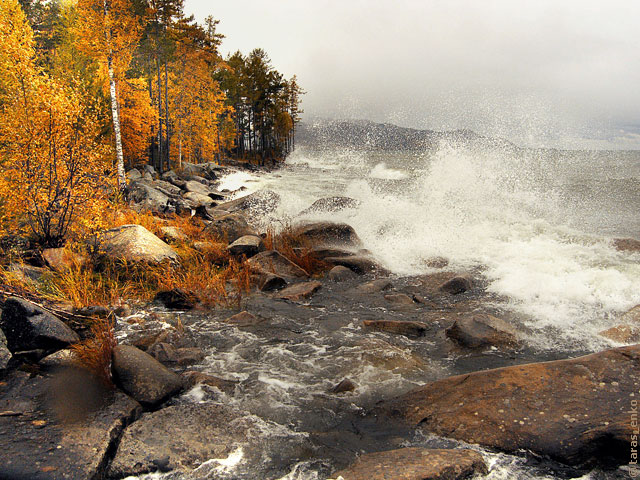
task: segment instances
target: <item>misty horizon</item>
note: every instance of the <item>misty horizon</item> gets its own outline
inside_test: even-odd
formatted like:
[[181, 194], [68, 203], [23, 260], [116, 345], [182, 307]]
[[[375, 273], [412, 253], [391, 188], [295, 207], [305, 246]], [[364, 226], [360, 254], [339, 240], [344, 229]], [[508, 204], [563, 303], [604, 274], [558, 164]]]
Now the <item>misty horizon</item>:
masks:
[[200, 0], [188, 0], [184, 10], [201, 22], [208, 14], [221, 21], [217, 30], [225, 36], [221, 49], [224, 55], [239, 50], [247, 53], [257, 46], [266, 50], [275, 66], [288, 77], [295, 73], [307, 94], [303, 97], [304, 121], [317, 117], [345, 120], [361, 119], [419, 129], [443, 130], [470, 129], [482, 135], [503, 137], [520, 145], [538, 147], [640, 149], [640, 94], [635, 87], [640, 80], [640, 60], [633, 21], [640, 13], [640, 5], [619, 1], [604, 9], [596, 2], [515, 2], [497, 1], [481, 4], [469, 1], [439, 2], [351, 2], [344, 4], [331, 0], [312, 3], [287, 0], [268, 6], [254, 0], [235, 2], [222, 1], [212, 5]]

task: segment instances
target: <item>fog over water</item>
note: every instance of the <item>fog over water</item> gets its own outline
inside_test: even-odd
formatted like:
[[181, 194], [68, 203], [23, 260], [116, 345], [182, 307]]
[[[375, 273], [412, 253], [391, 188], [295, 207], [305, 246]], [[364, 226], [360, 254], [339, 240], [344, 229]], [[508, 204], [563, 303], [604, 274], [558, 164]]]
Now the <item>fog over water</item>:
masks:
[[510, 139], [521, 145], [578, 148], [640, 148], [640, 50], [638, 46], [637, 20], [640, 16], [640, 3], [631, 1], [541, 1], [531, 2], [500, 0], [481, 2], [466, 0], [441, 1], [285, 0], [263, 2], [256, 0], [221, 0], [213, 3], [202, 0], [187, 0], [185, 9], [201, 21], [208, 13], [221, 20], [219, 31], [227, 36], [221, 48], [224, 54], [239, 49], [246, 53], [257, 46], [267, 50], [276, 68], [289, 77], [295, 73], [308, 93], [304, 98], [305, 117], [362, 118], [404, 126], [441, 130], [463, 128]]

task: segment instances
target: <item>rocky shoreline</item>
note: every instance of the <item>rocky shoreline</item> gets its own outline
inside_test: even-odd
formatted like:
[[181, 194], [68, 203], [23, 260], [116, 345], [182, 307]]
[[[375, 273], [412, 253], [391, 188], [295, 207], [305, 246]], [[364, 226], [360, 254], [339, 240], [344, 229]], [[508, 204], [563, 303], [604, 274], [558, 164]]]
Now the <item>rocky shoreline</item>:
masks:
[[[432, 274], [398, 279], [375, 261], [350, 225], [327, 222], [293, 224], [291, 234], [304, 242], [322, 268], [310, 273], [279, 250], [267, 248], [270, 234], [251, 222], [253, 213], [274, 211], [280, 200], [275, 193], [262, 191], [231, 201], [231, 192], [217, 190], [218, 181], [228, 170], [209, 163], [158, 176], [150, 169], [129, 172], [132, 208], [160, 215], [189, 212], [206, 222], [206, 228], [225, 240], [230, 255], [249, 266], [252, 288], [236, 308], [198, 309], [198, 292], [165, 291], [152, 304], [115, 311], [117, 344], [109, 364], [116, 388], [109, 388], [82, 368], [68, 347], [85, 335], [44, 307], [19, 297], [5, 298], [2, 305], [0, 348], [0, 478], [69, 479], [121, 478], [153, 472], [183, 472], [186, 478], [212, 478], [212, 459], [231, 459], [241, 450], [248, 459], [263, 440], [256, 418], [224, 401], [247, 387], [223, 371], [211, 373], [198, 368], [211, 350], [199, 331], [203, 324], [268, 338], [271, 343], [286, 344], [300, 324], [324, 323], [318, 327], [339, 336], [347, 329], [357, 329], [359, 341], [351, 345], [359, 360], [370, 362], [372, 367], [411, 377], [413, 386], [381, 399], [365, 397], [358, 403], [360, 424], [339, 430], [343, 436], [360, 436], [349, 444], [331, 440], [334, 431], [316, 431], [291, 451], [288, 461], [308, 458], [312, 449], [337, 460], [323, 478], [365, 479], [454, 479], [486, 474], [489, 467], [479, 452], [464, 448], [421, 448], [398, 441], [417, 430], [503, 452], [522, 452], [570, 466], [577, 473], [593, 467], [620, 473], [629, 460], [633, 427], [629, 415], [634, 395], [640, 395], [640, 346], [628, 346], [569, 359], [538, 358], [516, 325], [497, 307], [481, 273], [449, 271], [446, 259], [428, 259]], [[139, 225], [127, 225], [109, 231], [94, 240], [94, 255], [144, 264], [180, 261], [171, 244], [181, 239], [182, 232], [168, 226], [163, 240]], [[323, 400], [332, 406], [351, 403], [360, 386], [351, 379], [335, 377]], [[204, 386], [219, 395], [214, 402], [183, 403], [181, 394]], [[353, 199], [333, 197], [314, 203], [309, 209], [327, 212], [349, 207]], [[447, 360], [454, 375], [426, 374], [429, 359]], [[50, 269], [67, 260], [49, 251], [45, 260]], [[621, 326], [634, 330], [635, 309], [621, 318]], [[283, 321], [283, 317], [297, 320], [294, 329]], [[632, 241], [624, 241], [621, 248], [633, 248]], [[636, 341], [630, 332], [624, 343]]]

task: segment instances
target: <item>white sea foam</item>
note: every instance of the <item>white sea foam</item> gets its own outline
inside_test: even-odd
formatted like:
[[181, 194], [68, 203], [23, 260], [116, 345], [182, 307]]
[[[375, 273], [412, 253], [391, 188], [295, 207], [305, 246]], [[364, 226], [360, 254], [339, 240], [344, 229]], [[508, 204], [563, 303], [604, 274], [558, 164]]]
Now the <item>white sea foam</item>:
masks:
[[375, 165], [375, 167], [371, 171], [369, 175], [372, 178], [380, 179], [385, 180], [399, 180], [407, 178], [408, 174], [405, 172], [387, 167], [385, 163], [382, 162]]
[[[533, 341], [543, 348], [560, 348], [568, 343], [583, 342], [587, 348], [601, 348], [605, 341], [596, 332], [615, 324], [615, 317], [640, 302], [640, 264], [638, 256], [619, 252], [612, 247], [611, 238], [599, 235], [590, 226], [604, 224], [602, 231], [610, 230], [629, 218], [611, 218], [616, 210], [605, 198], [595, 200], [589, 196], [605, 187], [595, 182], [602, 169], [589, 173], [590, 157], [583, 161], [558, 159], [518, 152], [482, 151], [442, 145], [438, 152], [420, 165], [415, 158], [408, 159], [405, 171], [400, 170], [402, 164], [397, 156], [364, 169], [362, 156], [322, 154], [313, 158], [309, 152], [291, 158], [288, 169], [276, 175], [263, 175], [256, 186], [273, 189], [282, 196], [282, 204], [275, 218], [292, 219], [319, 197], [345, 194], [360, 201], [360, 207], [335, 213], [314, 213], [312, 218], [345, 221], [353, 226], [368, 248], [389, 270], [399, 274], [417, 274], [429, 272], [423, 260], [436, 256], [448, 257], [452, 268], [463, 269], [480, 267], [490, 282], [489, 291], [508, 297], [511, 308], [525, 316], [528, 324], [537, 333]], [[374, 176], [392, 178], [404, 177], [402, 186], [385, 189], [368, 181], [367, 170]], [[344, 168], [334, 170], [337, 160], [344, 162]]]

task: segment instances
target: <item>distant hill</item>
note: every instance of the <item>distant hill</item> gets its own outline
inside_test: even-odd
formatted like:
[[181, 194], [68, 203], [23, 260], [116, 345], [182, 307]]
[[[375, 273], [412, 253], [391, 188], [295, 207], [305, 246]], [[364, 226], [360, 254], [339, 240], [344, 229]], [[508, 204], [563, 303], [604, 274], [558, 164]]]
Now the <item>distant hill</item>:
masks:
[[516, 148], [510, 142], [500, 139], [485, 137], [467, 129], [441, 132], [430, 130], [421, 130], [403, 127], [386, 123], [381, 124], [365, 120], [323, 120], [304, 121], [298, 125], [296, 133], [296, 144], [316, 149], [333, 148], [349, 148], [363, 150], [401, 151], [422, 151], [435, 149], [442, 140], [468, 144], [482, 144], [483, 146]]

